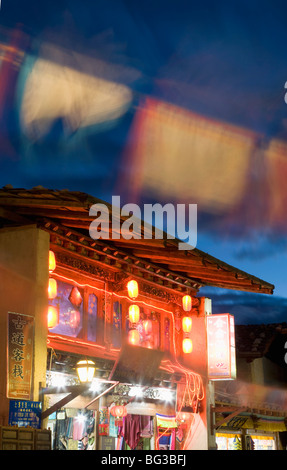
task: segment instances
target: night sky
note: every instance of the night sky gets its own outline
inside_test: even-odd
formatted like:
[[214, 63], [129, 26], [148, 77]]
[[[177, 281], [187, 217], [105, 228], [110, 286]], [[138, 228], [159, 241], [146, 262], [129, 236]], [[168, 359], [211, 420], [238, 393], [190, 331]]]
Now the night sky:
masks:
[[[287, 105], [284, 100], [287, 77], [287, 7], [285, 1], [185, 1], [83, 0], [31, 1], [2, 0], [0, 12], [0, 74], [1, 80], [0, 105], [0, 188], [8, 184], [28, 189], [40, 185], [46, 188], [82, 191], [110, 202], [112, 195], [120, 195], [123, 202], [146, 202], [198, 204], [198, 248], [228, 263], [275, 285], [274, 296], [260, 295], [206, 288], [200, 292], [213, 298], [213, 312], [234, 314], [237, 323], [270, 323], [287, 321], [287, 226], [286, 217], [287, 197]], [[7, 76], [7, 44], [19, 51], [20, 67], [11, 66]], [[165, 104], [164, 111], [159, 116], [150, 103]], [[206, 191], [214, 192], [215, 199], [206, 199]], [[148, 183], [148, 174], [154, 174], [153, 186]], [[190, 175], [190, 185], [184, 186], [186, 175]], [[205, 123], [199, 130], [197, 122]], [[206, 146], [199, 138], [205, 136]]]

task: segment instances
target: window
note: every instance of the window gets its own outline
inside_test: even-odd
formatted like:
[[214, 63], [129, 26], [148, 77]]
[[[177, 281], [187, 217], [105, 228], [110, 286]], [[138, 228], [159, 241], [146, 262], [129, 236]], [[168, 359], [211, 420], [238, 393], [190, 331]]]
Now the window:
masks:
[[120, 348], [121, 346], [122, 326], [122, 307], [121, 302], [117, 301], [113, 303], [113, 318], [112, 339], [112, 343], [115, 348]]
[[165, 317], [164, 320], [164, 332], [163, 336], [164, 340], [163, 348], [165, 351], [169, 351], [170, 349], [171, 338], [171, 334], [170, 323], [171, 323], [169, 318]]
[[97, 341], [97, 321], [98, 303], [98, 299], [96, 295], [94, 294], [89, 294], [88, 299], [88, 308], [87, 337], [88, 341], [95, 342]]
[[144, 308], [140, 308], [140, 319], [137, 324], [133, 325], [127, 319], [126, 326], [126, 332], [128, 333], [129, 329], [133, 327], [137, 329], [139, 333], [140, 340], [139, 345], [143, 347], [154, 349], [164, 349], [164, 341], [161, 340], [161, 318], [160, 313]]
[[70, 284], [58, 280], [57, 285], [57, 297], [50, 301], [50, 305], [56, 306], [59, 310], [59, 324], [51, 330], [52, 332], [76, 338], [82, 337], [84, 300], [83, 298], [84, 294], [82, 290]]
[[160, 349], [166, 351], [170, 351], [171, 335], [171, 322], [169, 317], [154, 309], [144, 306], [140, 306], [140, 319], [136, 324], [132, 324], [129, 320], [128, 313], [130, 303], [124, 300], [119, 301], [115, 295], [112, 301], [112, 306], [111, 317], [107, 319], [104, 312], [105, 300], [105, 295], [103, 290], [94, 290], [90, 287], [82, 288], [67, 282], [57, 280], [57, 295], [55, 299], [49, 301], [50, 305], [57, 307], [59, 312], [59, 321], [57, 325], [49, 330], [52, 333], [83, 340], [105, 346], [105, 340], [110, 341], [114, 348], [120, 349], [122, 345], [123, 337], [127, 338], [130, 329], [135, 327], [138, 332], [140, 346], [153, 349]]
[[100, 319], [98, 314], [99, 310], [99, 301], [98, 296], [94, 293], [85, 289], [82, 289], [72, 284], [61, 281], [57, 281], [57, 295], [55, 299], [49, 301], [49, 304], [58, 308], [59, 314], [59, 321], [56, 327], [48, 330], [54, 333], [75, 338], [84, 339], [94, 343], [99, 342], [102, 336], [100, 333]]

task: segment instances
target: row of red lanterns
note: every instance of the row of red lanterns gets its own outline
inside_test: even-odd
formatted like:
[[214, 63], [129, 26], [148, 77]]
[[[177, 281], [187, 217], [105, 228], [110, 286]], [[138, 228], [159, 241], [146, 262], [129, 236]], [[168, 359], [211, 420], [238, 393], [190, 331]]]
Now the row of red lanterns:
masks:
[[[51, 329], [58, 325], [59, 319], [59, 311], [57, 307], [49, 306], [48, 309], [48, 328]], [[138, 305], [132, 304], [129, 308], [129, 320], [134, 325], [138, 323], [140, 316], [140, 310]], [[129, 297], [133, 300], [137, 298], [139, 293], [138, 284], [136, 280], [130, 280], [127, 285], [128, 293]], [[57, 281], [51, 277], [49, 278], [48, 295], [49, 300], [54, 299], [57, 295]], [[129, 342], [134, 345], [138, 345], [140, 341], [140, 336], [138, 330], [133, 326], [129, 332]], [[189, 334], [192, 326], [192, 319], [186, 315], [182, 320], [182, 329], [185, 334]], [[182, 299], [182, 304], [184, 311], [189, 312], [192, 307], [192, 303], [191, 296], [185, 295]], [[50, 249], [49, 254], [49, 273], [51, 273], [55, 270], [56, 266], [55, 254]], [[185, 337], [182, 344], [184, 353], [190, 353], [192, 350], [192, 343], [191, 338]], [[144, 323], [144, 328], [147, 334], [151, 334], [152, 326], [151, 322], [148, 318]]]
[[[193, 349], [193, 345], [192, 341], [190, 337], [190, 334], [192, 326], [192, 321], [191, 317], [185, 315], [182, 319], [182, 328], [184, 335], [184, 337], [182, 343], [182, 349], [185, 354], [189, 354], [191, 353]], [[192, 300], [190, 295], [185, 295], [182, 299], [182, 303], [183, 309], [186, 313], [187, 312], [191, 311], [192, 305]]]
[[[140, 335], [138, 331], [134, 325], [137, 324], [140, 318], [140, 310], [138, 305], [132, 304], [129, 308], [129, 320], [134, 326], [129, 330], [128, 339], [129, 343], [133, 345], [139, 345], [140, 341]], [[184, 333], [185, 337], [183, 338], [182, 345], [183, 352], [187, 354], [191, 353], [193, 349], [192, 341], [190, 337], [190, 333], [192, 326], [192, 319], [188, 316], [184, 316], [182, 320], [182, 329]], [[137, 298], [139, 293], [137, 280], [130, 280], [127, 285], [128, 293], [129, 297], [133, 300]], [[192, 307], [192, 299], [190, 295], [184, 295], [182, 299], [182, 307], [185, 312], [191, 311]], [[150, 320], [146, 320], [146, 325], [144, 325], [144, 328], [152, 328]]]
[[[139, 293], [138, 284], [136, 280], [130, 280], [127, 285], [128, 293], [129, 297], [133, 300], [137, 298]], [[190, 295], [184, 295], [182, 299], [182, 306], [183, 310], [187, 312], [191, 310], [192, 306], [192, 299]]]
[[[128, 341], [130, 345], [136, 346], [140, 344], [140, 336], [139, 332], [135, 326], [139, 322], [140, 316], [140, 310], [138, 305], [134, 304], [129, 306], [129, 310], [128, 314], [130, 323], [132, 324], [132, 328], [128, 331]], [[138, 284], [136, 280], [130, 280], [127, 284], [127, 288], [129, 297], [133, 300], [137, 298], [139, 293]], [[110, 412], [112, 413], [113, 408]]]
[[[128, 314], [130, 323], [132, 324], [132, 328], [129, 330], [128, 337], [128, 342], [133, 345], [140, 345], [140, 334], [135, 325], [139, 322], [140, 318], [140, 310], [139, 305], [133, 304], [129, 306], [129, 310]], [[138, 283], [134, 280], [130, 280], [127, 285], [128, 294], [131, 299], [134, 300], [138, 297], [139, 293]], [[143, 323], [143, 327], [146, 334], [148, 335], [152, 333], [152, 323], [150, 319], [146, 319]]]
[[187, 354], [191, 353], [193, 349], [193, 345], [192, 341], [190, 337], [190, 333], [192, 328], [192, 321], [191, 317], [185, 315], [182, 319], [182, 328], [184, 335], [184, 337], [182, 341], [182, 349], [185, 354]]

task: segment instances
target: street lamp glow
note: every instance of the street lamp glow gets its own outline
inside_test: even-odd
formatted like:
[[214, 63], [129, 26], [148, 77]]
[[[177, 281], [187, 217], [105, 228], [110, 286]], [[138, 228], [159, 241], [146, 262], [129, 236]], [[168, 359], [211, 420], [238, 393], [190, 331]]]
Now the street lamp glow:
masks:
[[79, 379], [81, 383], [88, 383], [92, 382], [94, 375], [96, 367], [94, 362], [90, 360], [86, 359], [85, 360], [81, 360], [77, 363], [76, 368]]

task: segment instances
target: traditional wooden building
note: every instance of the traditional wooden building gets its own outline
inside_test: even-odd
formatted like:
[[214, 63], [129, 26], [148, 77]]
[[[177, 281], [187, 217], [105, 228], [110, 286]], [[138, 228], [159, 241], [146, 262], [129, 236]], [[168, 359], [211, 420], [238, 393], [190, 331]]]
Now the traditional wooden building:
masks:
[[[50, 190], [39, 187], [28, 190], [6, 186], [0, 192], [0, 269], [1, 273], [0, 318], [0, 367], [3, 372], [0, 379], [0, 425], [11, 425], [11, 406], [20, 401], [41, 404], [40, 426], [52, 430], [53, 448], [83, 448], [100, 449], [133, 448], [206, 449], [215, 447], [215, 437], [211, 432], [211, 418], [210, 407], [214, 405], [214, 389], [208, 367], [212, 352], [207, 333], [208, 317], [213, 316], [210, 300], [200, 296], [200, 288], [207, 285], [272, 295], [274, 286], [227, 264], [197, 249], [178, 251], [177, 240], [149, 238], [128, 239], [120, 233], [118, 238], [92, 239], [89, 232], [91, 222], [90, 207], [102, 202], [84, 193]], [[80, 382], [75, 370], [84, 369], [80, 361], [89, 361], [94, 374], [93, 383]], [[132, 294], [127, 287], [129, 281], [136, 281], [138, 293]], [[234, 329], [229, 316], [224, 316], [230, 333]], [[55, 255], [55, 265], [49, 267], [49, 252]], [[232, 340], [227, 346], [228, 355], [233, 346]], [[232, 379], [230, 369], [223, 378]], [[183, 305], [185, 295], [191, 304]]]

